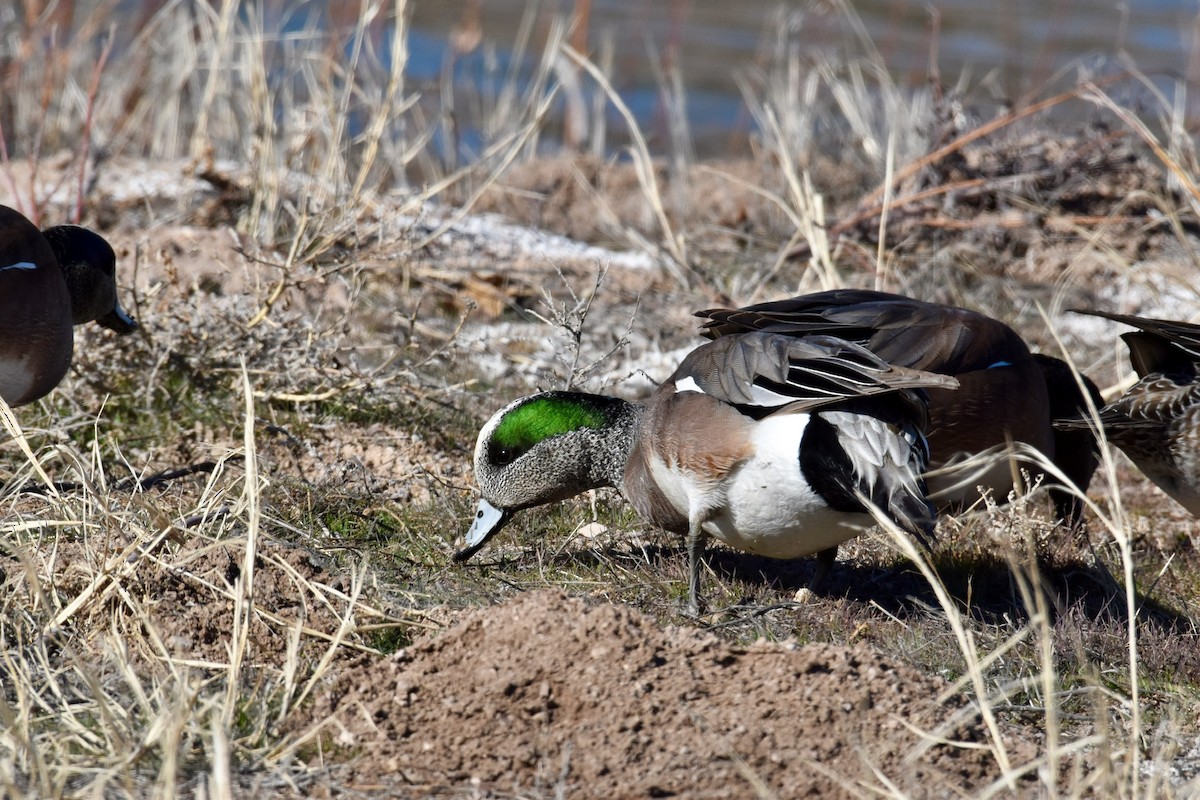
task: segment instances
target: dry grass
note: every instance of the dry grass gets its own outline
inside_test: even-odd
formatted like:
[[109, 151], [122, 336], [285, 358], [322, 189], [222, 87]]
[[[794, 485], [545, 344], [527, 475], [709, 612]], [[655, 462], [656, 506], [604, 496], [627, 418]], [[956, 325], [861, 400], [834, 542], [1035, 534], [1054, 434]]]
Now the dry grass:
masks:
[[[1082, 142], [1078, 161], [1022, 128], [1028, 108], [988, 124], [930, 134], [947, 109], [892, 85], [876, 53], [849, 64], [806, 64], [782, 41], [771, 68], [745, 83], [758, 126], [759, 159], [739, 173], [729, 165], [660, 165], [598, 65], [569, 44], [565, 27], [550, 35], [536, 81], [497, 100], [482, 151], [466, 165], [448, 138], [438, 92], [405, 79], [403, 2], [362, 6], [344, 28], [313, 21], [288, 35], [235, 4], [160, 3], [129, 29], [104, 26], [111, 4], [58, 4], [73, 21], [53, 15], [4, 24], [8, 60], [0, 65], [0, 179], [32, 216], [75, 205], [87, 220], [113, 158], [184, 159], [219, 199], [202, 215], [193, 196], [149, 211], [150, 225], [205, 221], [234, 235], [247, 279], [236, 293], [171, 273], [160, 251], [135, 251], [151, 278], [137, 281], [146, 334], [120, 346], [89, 334], [69, 382], [49, 402], [3, 415], [0, 563], [0, 785], [6, 797], [303, 795], [335, 784], [340, 738], [333, 721], [297, 730], [289, 722], [355, 653], [391, 653], [466, 608], [546, 585], [631, 604], [677, 623], [685, 557], [675, 543], [643, 529], [616, 497], [584, 498], [519, 520], [483, 567], [448, 567], [450, 542], [470, 514], [469, 456], [476, 424], [504, 399], [540, 384], [605, 384], [692, 339], [687, 331], [639, 333], [675, 322], [664, 309], [852, 283], [898, 289], [994, 310], [1053, 352], [1041, 307], [1119, 301], [1121, 285], [1159, 287], [1139, 302], [1168, 305], [1192, 279], [1149, 255], [1193, 249], [1197, 178], [1190, 137], [1176, 124], [1166, 134], [1097, 85], [1044, 100], [1045, 106], [1088, 101], [1109, 114], [1112, 128]], [[826, 599], [799, 610], [790, 600], [811, 569], [720, 551], [712, 558], [712, 629], [725, 639], [864, 642], [949, 679], [947, 693], [984, 721], [998, 776], [989, 794], [1170, 798], [1195, 791], [1200, 679], [1196, 624], [1200, 577], [1194, 530], [1109, 450], [1089, 497], [1090, 541], [1054, 529], [1036, 492], [945, 521], [932, 562], [895, 531], [851, 545]], [[525, 287], [514, 269], [496, 286], [479, 279], [478, 251], [459, 255], [452, 244], [472, 210], [515, 188], [551, 112], [564, 62], [632, 123], [631, 210], [615, 203], [624, 196], [572, 164], [564, 180], [604, 207], [597, 235], [651, 255], [662, 267], [643, 279], [544, 262]], [[1120, 352], [1059, 330], [1081, 367], [1116, 384]], [[517, 329], [500, 372], [474, 366], [470, 330], [493, 342], [504, 324]], [[703, 202], [721, 192], [741, 197], [735, 223], [710, 218]], [[859, 151], [822, 156], [831, 119]], [[1037, 732], [1036, 759], [1014, 759], [1010, 732]], [[496, 300], [481, 283], [498, 291], [497, 320], [480, 319], [463, 295]], [[525, 340], [557, 336], [572, 345], [543, 359]], [[830, 175], [854, 176], [835, 210], [828, 206]], [[420, 214], [446, 196], [460, 205], [426, 224]], [[1175, 120], [1175, 99], [1159, 98], [1158, 114]], [[1136, 149], [1140, 175], [1120, 172]], [[533, 304], [543, 324], [511, 309]]]

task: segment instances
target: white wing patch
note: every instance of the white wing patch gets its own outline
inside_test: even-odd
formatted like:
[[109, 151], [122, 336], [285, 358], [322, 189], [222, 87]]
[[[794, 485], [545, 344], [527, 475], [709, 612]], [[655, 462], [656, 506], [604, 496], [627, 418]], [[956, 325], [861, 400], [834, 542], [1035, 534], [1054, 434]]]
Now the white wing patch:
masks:
[[[777, 392], [754, 383], [749, 385], [750, 405], [766, 408], [776, 408], [796, 401], [797, 397]], [[676, 394], [691, 392], [706, 394], [691, 375], [675, 381], [675, 390]]]
[[797, 400], [797, 397], [770, 390], [757, 384], [751, 384], [750, 389], [751, 403], [756, 406], [768, 408], [773, 408], [789, 404]]
[[39, 267], [34, 262], [22, 261], [4, 267], [0, 267], [0, 271], [15, 270], [35, 270]]

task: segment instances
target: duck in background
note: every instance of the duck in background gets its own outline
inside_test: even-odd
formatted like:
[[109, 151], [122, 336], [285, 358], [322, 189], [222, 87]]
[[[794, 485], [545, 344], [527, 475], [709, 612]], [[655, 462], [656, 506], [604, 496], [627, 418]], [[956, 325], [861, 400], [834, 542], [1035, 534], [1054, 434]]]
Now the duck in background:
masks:
[[[712, 339], [756, 330], [791, 335], [827, 334], [857, 342], [888, 363], [956, 378], [958, 389], [930, 388], [928, 439], [932, 470], [927, 476], [931, 499], [943, 510], [956, 510], [979, 500], [978, 486], [990, 491], [995, 500], [1002, 503], [1014, 487], [1014, 466], [1005, 453], [1010, 441], [1030, 445], [1051, 460], [1083, 493], [1099, 463], [1097, 443], [1085, 433], [1054, 428], [1054, 420], [1078, 416], [1087, 409], [1086, 399], [1070, 367], [1060, 359], [1032, 353], [1022, 338], [1008, 325], [976, 311], [875, 291], [842, 288], [735, 309], [710, 309], [696, 315], [707, 320], [701, 332]], [[1080, 523], [1083, 505], [1075, 492], [1047, 478], [1058, 517], [1071, 526]], [[1102, 403], [1098, 389], [1085, 376], [1081, 381], [1095, 403]], [[1016, 462], [1034, 476], [1042, 472], [1034, 464]]]
[[114, 251], [100, 235], [77, 225], [60, 225], [41, 231], [18, 211], [0, 205], [0, 395], [9, 406], [20, 406], [45, 396], [64, 378], [73, 354], [73, 326], [93, 321], [122, 335], [136, 330], [138, 324], [124, 311], [117, 300]]
[[[1138, 329], [1121, 335], [1127, 346], [1131, 363], [1140, 380], [1120, 397], [1108, 405], [1097, 404], [1099, 421], [1108, 440], [1117, 445], [1151, 481], [1195, 516], [1200, 516], [1200, 325], [1189, 323], [1087, 310], [1073, 310], [1078, 313], [1096, 316], [1125, 324]], [[1062, 431], [1092, 433], [1094, 422], [1089, 416], [1056, 422]]]
[[[494, 415], [480, 430], [474, 457], [475, 475], [483, 498], [456, 562], [470, 558], [521, 509], [563, 500], [593, 487], [616, 486], [649, 523], [684, 536], [689, 562], [688, 611], [699, 614], [700, 564], [708, 536], [741, 550], [779, 559], [836, 551], [836, 547], [875, 522], [866, 503], [926, 544], [935, 527], [935, 510], [927, 500], [923, 474], [929, 457], [924, 436], [929, 391], [954, 389], [954, 378], [890, 364], [857, 344], [826, 335], [801, 336], [753, 331], [723, 336], [692, 351], [644, 405], [613, 397], [575, 392], [546, 392], [517, 400]], [[821, 559], [812, 583], [819, 581], [832, 561]]]

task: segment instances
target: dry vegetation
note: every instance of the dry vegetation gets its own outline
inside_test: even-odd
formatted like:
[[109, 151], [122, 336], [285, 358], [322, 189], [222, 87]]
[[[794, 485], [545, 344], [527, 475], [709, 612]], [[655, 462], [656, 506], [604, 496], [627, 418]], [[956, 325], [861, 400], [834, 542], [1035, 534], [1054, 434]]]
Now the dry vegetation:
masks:
[[[813, 566], [714, 552], [709, 617], [697, 624], [680, 613], [685, 557], [679, 542], [642, 526], [611, 493], [528, 513], [472, 565], [448, 563], [474, 503], [469, 465], [477, 425], [506, 400], [540, 387], [575, 385], [639, 396], [696, 340], [690, 310], [840, 285], [875, 286], [983, 309], [1015, 324], [1039, 350], [1068, 353], [1104, 387], [1118, 387], [1129, 371], [1114, 329], [1062, 313], [1078, 305], [1190, 319], [1196, 313], [1200, 170], [1179, 104], [1136, 75], [1078, 84], [993, 118], [963, 92], [923, 96], [891, 86], [863, 42], [841, 62], [806, 63], [782, 42], [773, 61], [744, 82], [758, 128], [752, 158], [718, 163], [656, 156], [634, 128], [620, 159], [568, 153], [533, 159], [537, 142], [559, 131], [562, 96], [578, 83], [622, 111], [603, 74], [557, 24], [530, 48], [542, 60], [535, 79], [463, 99], [450, 84], [414, 85], [405, 77], [403, 0], [280, 32], [280, 19], [230, 3], [158, 2], [127, 26], [108, 27], [114, 1], [0, 9], [0, 200], [47, 224], [74, 217], [103, 231], [120, 253], [120, 281], [143, 330], [129, 341], [81, 328], [71, 375], [46, 401], [3, 414], [0, 459], [0, 784], [4, 797], [279, 796], [903, 796], [1183, 797], [1197, 793], [1200, 770], [1200, 562], [1196, 523], [1111, 451], [1090, 491], [1086, 533], [1056, 529], [1038, 491], [942, 521], [932, 563], [883, 530], [846, 547], [825, 595], [809, 605], [792, 602]], [[459, 145], [468, 100], [481, 143], [469, 159]]]

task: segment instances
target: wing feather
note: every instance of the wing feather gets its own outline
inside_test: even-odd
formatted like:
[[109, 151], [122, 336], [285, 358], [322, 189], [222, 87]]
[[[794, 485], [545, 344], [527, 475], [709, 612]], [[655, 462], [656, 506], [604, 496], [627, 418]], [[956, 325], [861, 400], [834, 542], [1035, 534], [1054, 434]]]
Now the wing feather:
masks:
[[833, 403], [890, 392], [928, 388], [955, 388], [958, 382], [951, 377], [890, 364], [860, 345], [831, 336], [817, 335], [800, 338], [774, 333], [755, 332], [721, 337], [696, 349], [685, 358], [669, 381], [677, 386], [693, 387], [718, 400], [735, 405], [771, 408], [787, 407], [789, 411], [807, 411]]

